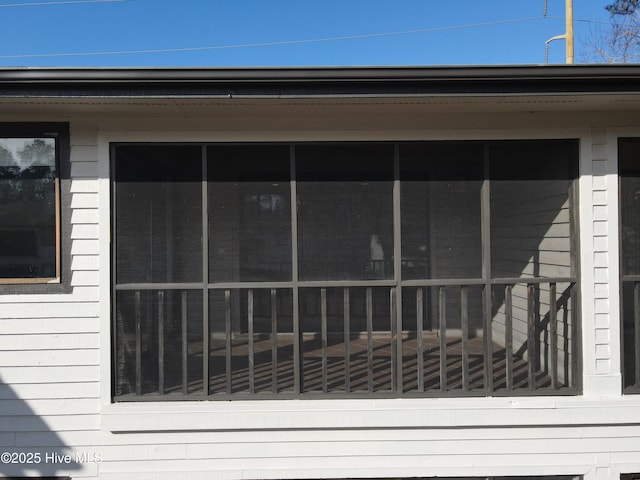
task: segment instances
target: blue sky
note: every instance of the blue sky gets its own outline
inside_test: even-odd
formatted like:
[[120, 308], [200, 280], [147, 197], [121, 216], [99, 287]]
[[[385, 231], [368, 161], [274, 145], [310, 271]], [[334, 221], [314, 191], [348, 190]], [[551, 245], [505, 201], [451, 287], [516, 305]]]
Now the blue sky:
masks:
[[[280, 66], [541, 64], [545, 62], [545, 40], [564, 32], [565, 0], [548, 0], [547, 18], [543, 18], [543, 0], [200, 0], [0, 0], [0, 66]], [[610, 18], [604, 8], [612, 0], [574, 0], [576, 62], [582, 61], [593, 32]], [[564, 40], [550, 44], [549, 63], [565, 63]], [[112, 52], [139, 52], [122, 54]]]

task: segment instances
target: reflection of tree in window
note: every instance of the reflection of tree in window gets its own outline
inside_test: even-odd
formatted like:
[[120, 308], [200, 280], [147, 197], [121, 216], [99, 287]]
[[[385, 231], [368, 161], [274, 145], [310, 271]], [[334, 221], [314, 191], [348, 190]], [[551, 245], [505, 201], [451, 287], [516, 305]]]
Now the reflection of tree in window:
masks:
[[55, 140], [51, 138], [6, 138], [0, 140], [0, 228], [2, 232], [2, 256], [8, 259], [0, 264], [0, 276], [13, 278], [26, 277], [55, 277], [55, 189]]

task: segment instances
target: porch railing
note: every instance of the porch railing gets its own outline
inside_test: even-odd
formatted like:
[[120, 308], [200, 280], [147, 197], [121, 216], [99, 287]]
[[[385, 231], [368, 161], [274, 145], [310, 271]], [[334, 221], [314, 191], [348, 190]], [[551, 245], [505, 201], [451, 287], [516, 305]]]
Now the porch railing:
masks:
[[575, 302], [575, 283], [569, 279], [494, 280], [490, 285], [479, 282], [450, 282], [446, 284], [408, 283], [401, 288], [381, 282], [362, 285], [312, 285], [295, 288], [285, 285], [266, 288], [255, 286], [206, 288], [145, 285], [117, 287], [114, 318], [114, 399], [121, 400], [268, 398], [335, 396], [393, 396], [494, 395], [577, 393], [578, 387], [577, 324]]

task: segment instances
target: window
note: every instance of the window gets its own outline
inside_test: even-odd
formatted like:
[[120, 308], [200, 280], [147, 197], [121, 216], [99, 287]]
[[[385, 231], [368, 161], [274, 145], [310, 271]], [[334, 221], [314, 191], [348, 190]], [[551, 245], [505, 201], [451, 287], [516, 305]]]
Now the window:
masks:
[[640, 352], [638, 348], [640, 341], [640, 246], [639, 238], [640, 232], [640, 198], [637, 194], [640, 190], [640, 138], [621, 138], [619, 142], [620, 222], [621, 234], [621, 255], [623, 355], [623, 381], [625, 393], [640, 393]]
[[44, 283], [59, 282], [61, 275], [60, 242], [60, 160], [68, 138], [68, 126], [64, 124], [0, 124], [0, 284]]
[[116, 144], [112, 146], [114, 257], [113, 293], [114, 397], [117, 401], [160, 399], [306, 398], [357, 396], [500, 395], [578, 392], [574, 194], [574, 181], [577, 177], [577, 141], [540, 140], [532, 141], [281, 144]]

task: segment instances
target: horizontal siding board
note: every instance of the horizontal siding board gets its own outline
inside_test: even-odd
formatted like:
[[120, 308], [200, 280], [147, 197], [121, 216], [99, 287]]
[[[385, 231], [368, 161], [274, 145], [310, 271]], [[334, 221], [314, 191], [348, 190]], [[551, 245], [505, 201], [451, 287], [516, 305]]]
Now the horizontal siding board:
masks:
[[69, 333], [65, 334], [51, 333], [53, 334], [14, 335], [8, 334], [0, 335], [0, 351], [43, 350], [95, 349], [99, 348], [100, 344], [100, 336], [96, 333]]
[[71, 208], [73, 209], [78, 208], [82, 209], [93, 208], [98, 208], [98, 204], [99, 198], [97, 193], [72, 193]]
[[21, 366], [3, 366], [1, 370], [1, 375], [3, 383], [9, 385], [13, 384], [54, 383], [67, 383], [71, 378], [76, 382], [94, 382], [100, 380], [100, 368], [96, 365], [51, 366], [49, 365], [27, 367]]
[[[100, 446], [100, 450], [104, 441], [104, 436], [101, 432], [97, 431], [75, 431], [53, 432], [19, 432], [15, 434], [15, 446], [20, 447], [45, 447], [49, 445], [54, 445], [61, 442], [65, 445], [73, 446], [76, 450], [79, 447], [91, 447]], [[89, 450], [85, 448], [81, 450]]]
[[[513, 237], [524, 238], [539, 238], [539, 236], [532, 233], [530, 225], [515, 225], [508, 227], [496, 227], [492, 228], [492, 235], [493, 235], [503, 240], [506, 239], [512, 239]], [[550, 225], [545, 225], [545, 237], [550, 238], [567, 238], [570, 234], [570, 223], [555, 223]]]
[[[186, 444], [186, 458], [195, 459], [248, 459], [257, 457], [256, 452], [263, 452], [260, 456], [285, 458], [358, 456], [367, 457], [383, 455], [396, 457], [409, 455], [424, 456], [494, 455], [499, 454], [505, 455], [542, 454], [561, 452], [568, 455], [586, 453], [600, 453], [604, 451], [640, 451], [640, 439], [622, 439], [608, 438], [605, 443], [602, 439], [576, 439], [570, 442], [563, 439], [546, 439], [544, 445], [540, 445], [538, 439], [513, 439], [507, 442], [501, 439], [492, 440], [478, 439], [474, 441], [454, 440], [443, 440], [435, 438], [430, 441], [377, 441], [364, 440], [357, 442], [297, 442], [228, 444], [224, 443], [210, 444]], [[184, 444], [166, 445], [147, 456], [147, 446], [134, 447], [146, 453], [139, 458], [151, 459], [178, 459], [185, 458], [183, 452]], [[128, 447], [108, 447], [104, 450], [113, 458], [129, 458], [132, 448]], [[464, 449], [460, 449], [461, 441], [464, 445]]]
[[96, 146], [92, 145], [83, 145], [75, 143], [72, 140], [71, 145], [71, 149], [70, 156], [71, 162], [84, 162], [97, 163], [97, 154], [98, 150]]
[[42, 399], [97, 399], [100, 395], [100, 384], [97, 382], [68, 382], [50, 383], [18, 384], [10, 385], [0, 384], [0, 399], [4, 400], [18, 398], [23, 400]]
[[[84, 302], [91, 301], [93, 302], [98, 300], [100, 291], [95, 285], [90, 287], [75, 287], [71, 293], [65, 294], [48, 294], [26, 295], [14, 294], [4, 295], [0, 295], [0, 305], [11, 304], [36, 303], [45, 304]], [[0, 308], [0, 321], [3, 317], [3, 310]]]
[[71, 168], [71, 175], [73, 179], [82, 178], [94, 178], [98, 176], [97, 167], [97, 162], [91, 160], [86, 158], [80, 157], [76, 157], [76, 160], [72, 159]]
[[[58, 478], [67, 476], [76, 480], [81, 477], [77, 475], [90, 475], [94, 478], [97, 473], [99, 467], [95, 464], [77, 464], [73, 462], [70, 464], [62, 464], [54, 462], [48, 463], [43, 459], [41, 464], [35, 465], [30, 465], [25, 469], [25, 465], [15, 464], [3, 465], [0, 473], [11, 478], [21, 479], [25, 478], [25, 470], [30, 473], [35, 471], [38, 478]], [[53, 449], [50, 453], [55, 452], [62, 455], [70, 452], [63, 447]], [[26, 451], [23, 453], [31, 453]]]
[[35, 415], [40, 417], [50, 415], [78, 415], [97, 414], [100, 410], [100, 405], [98, 399], [37, 399], [31, 400], [13, 399], [11, 400], [0, 400], [0, 410], [6, 416], [24, 416]]
[[74, 224], [72, 227], [71, 236], [72, 240], [79, 239], [99, 239], [99, 226], [96, 224]]
[[[98, 179], [80, 178], [72, 178], [70, 190], [72, 194], [87, 193], [94, 193], [98, 191]], [[73, 208], [81, 208], [76, 206]], [[90, 208], [95, 208], [94, 206]]]
[[101, 281], [100, 272], [96, 271], [74, 271], [72, 273], [71, 286], [99, 286]]
[[85, 119], [72, 121], [70, 125], [70, 144], [75, 147], [80, 146], [96, 146], [97, 144], [98, 131], [97, 124], [90, 122]]
[[374, 445], [380, 442], [417, 442], [425, 444], [431, 442], [444, 441], [461, 443], [486, 441], [497, 442], [509, 442], [513, 440], [524, 440], [537, 441], [534, 451], [543, 448], [547, 440], [564, 441], [568, 443], [584, 440], [605, 443], [611, 438], [621, 440], [628, 439], [635, 443], [640, 436], [636, 427], [563, 427], [531, 428], [511, 426], [507, 428], [468, 428], [444, 429], [440, 428], [418, 429], [321, 429], [314, 430], [300, 429], [227, 431], [209, 431], [167, 432], [160, 434], [156, 432], [108, 435], [102, 439], [105, 445], [127, 445], [134, 449], [137, 445], [154, 444], [205, 444], [214, 446], [218, 444], [236, 445], [243, 449], [243, 444], [298, 443], [313, 443], [319, 446], [326, 443], [341, 442], [347, 443], [369, 442]]
[[98, 224], [99, 217], [99, 213], [98, 209], [76, 209], [71, 212], [71, 219], [70, 223], [74, 225], [77, 224]]
[[0, 446], [4, 447], [17, 445], [16, 444], [16, 434], [12, 432], [0, 432]]
[[81, 240], [75, 240], [72, 242], [71, 253], [73, 255], [99, 255], [100, 245], [98, 240], [83, 239]]
[[100, 416], [96, 414], [89, 414], [85, 415], [76, 414], [72, 415], [48, 415], [38, 416], [34, 415], [16, 416], [0, 416], [0, 431], [23, 432], [46, 432], [77, 431], [96, 431], [100, 429]]
[[99, 313], [99, 306], [97, 302], [64, 302], [64, 296], [60, 296], [60, 303], [46, 303], [26, 302], [18, 304], [3, 304], [0, 314], [3, 318], [29, 319], [44, 318], [50, 319], [55, 318], [74, 318], [97, 317]]
[[83, 366], [90, 365], [99, 365], [100, 353], [97, 349], [78, 349], [76, 350], [49, 350], [27, 351], [0, 351], [0, 365], [3, 367], [21, 366], [25, 367], [46, 366], [74, 366], [79, 365]]
[[94, 333], [99, 331], [99, 326], [100, 322], [97, 316], [93, 317], [84, 317], [80, 316], [75, 318], [66, 317], [52, 318], [40, 318], [18, 319], [19, 318], [0, 319], [0, 330], [5, 334], [34, 334], [67, 333], [71, 334], [76, 333]]
[[99, 257], [92, 255], [73, 255], [72, 260], [71, 267], [72, 271], [95, 271], [99, 270]]
[[103, 462], [100, 467], [101, 473], [118, 472], [188, 472], [194, 470], [224, 471], [233, 468], [243, 471], [250, 469], [261, 471], [275, 469], [282, 469], [284, 465], [289, 465], [288, 471], [307, 468], [316, 470], [315, 478], [322, 476], [320, 472], [328, 466], [332, 469], [339, 468], [351, 471], [355, 477], [362, 466], [364, 460], [369, 468], [390, 468], [390, 463], [400, 468], [413, 466], [426, 468], [438, 465], [453, 473], [460, 470], [461, 465], [476, 467], [474, 476], [482, 475], [480, 468], [504, 467], [508, 466], [512, 472], [518, 472], [522, 475], [532, 474], [532, 468], [541, 467], [574, 466], [574, 468], [590, 464], [593, 459], [589, 454], [580, 454], [568, 455], [560, 453], [547, 453], [539, 455], [527, 454], [504, 456], [499, 454], [491, 455], [464, 455], [457, 451], [453, 451], [447, 456], [414, 455], [406, 455], [390, 457], [385, 455], [367, 455], [366, 460], [359, 456], [281, 457], [232, 459], [204, 459], [158, 460], [122, 463], [109, 461]]

